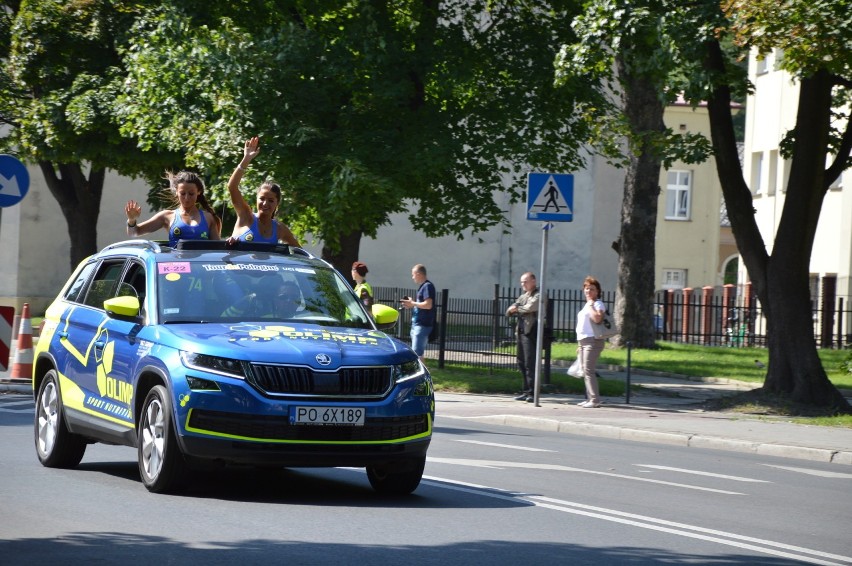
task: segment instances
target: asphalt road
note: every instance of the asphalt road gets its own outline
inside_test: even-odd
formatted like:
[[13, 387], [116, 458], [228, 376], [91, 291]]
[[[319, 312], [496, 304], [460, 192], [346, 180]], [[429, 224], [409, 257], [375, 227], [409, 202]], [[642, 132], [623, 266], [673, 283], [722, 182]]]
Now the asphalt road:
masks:
[[371, 489], [362, 469], [244, 470], [199, 474], [185, 494], [153, 496], [140, 483], [132, 448], [92, 445], [77, 470], [44, 469], [37, 461], [32, 444], [32, 400], [26, 395], [0, 395], [0, 564], [38, 564], [464, 564], [852, 564], [852, 544], [847, 533], [852, 515], [852, 472], [833, 464], [581, 436], [449, 420], [438, 423], [422, 484], [410, 498], [380, 498]]

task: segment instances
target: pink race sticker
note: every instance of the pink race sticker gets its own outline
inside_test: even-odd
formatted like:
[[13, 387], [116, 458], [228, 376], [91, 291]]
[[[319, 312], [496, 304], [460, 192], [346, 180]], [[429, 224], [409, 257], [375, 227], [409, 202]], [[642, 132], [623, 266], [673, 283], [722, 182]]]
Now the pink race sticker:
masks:
[[158, 263], [158, 274], [181, 273], [190, 273], [191, 271], [189, 262], [170, 262], [166, 263]]

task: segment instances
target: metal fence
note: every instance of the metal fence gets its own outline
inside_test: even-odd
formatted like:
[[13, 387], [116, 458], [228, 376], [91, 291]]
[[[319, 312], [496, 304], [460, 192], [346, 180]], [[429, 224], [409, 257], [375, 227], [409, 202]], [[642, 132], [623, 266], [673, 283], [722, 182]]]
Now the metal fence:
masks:
[[[691, 289], [658, 292], [655, 297], [654, 313], [650, 313], [659, 340], [714, 346], [742, 347], [747, 346], [766, 347], [766, 322], [759, 303], [748, 285], [740, 287], [730, 285], [716, 289], [710, 287], [695, 291]], [[505, 311], [523, 291], [519, 288], [508, 288], [495, 285], [492, 298], [455, 298], [445, 289], [439, 293], [436, 307], [439, 324], [439, 338], [427, 347], [430, 357], [437, 357], [439, 367], [444, 367], [446, 361], [489, 369], [499, 368], [518, 369], [515, 354], [515, 318], [505, 316]], [[547, 310], [544, 338], [544, 383], [549, 383], [550, 359], [550, 346], [553, 341], [576, 342], [576, 324], [577, 314], [585, 302], [582, 290], [548, 290]], [[814, 305], [814, 334], [819, 346], [825, 348], [848, 348], [852, 338], [850, 303], [845, 297], [836, 297], [836, 303]], [[409, 288], [374, 287], [376, 302], [398, 307], [401, 297], [415, 295], [416, 291]], [[394, 331], [401, 340], [410, 342], [411, 311], [401, 309], [399, 322]], [[604, 292], [602, 299], [612, 312], [615, 292]]]

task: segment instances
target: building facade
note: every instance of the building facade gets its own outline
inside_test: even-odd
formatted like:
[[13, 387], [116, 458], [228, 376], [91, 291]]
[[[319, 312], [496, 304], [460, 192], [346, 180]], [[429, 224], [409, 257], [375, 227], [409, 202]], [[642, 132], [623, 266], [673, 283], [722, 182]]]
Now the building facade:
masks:
[[[0, 209], [0, 282], [0, 306], [15, 306], [17, 313], [25, 302], [30, 303], [33, 316], [41, 314], [56, 295], [71, 273], [68, 225], [57, 202], [47, 186], [40, 168], [29, 167], [30, 185], [26, 195], [17, 205]], [[143, 217], [149, 217], [151, 212], [145, 205], [148, 189], [144, 183], [109, 173], [105, 180], [97, 229], [98, 248], [127, 238], [124, 208], [126, 202], [132, 198], [143, 204]]]
[[[439, 289], [448, 288], [454, 297], [484, 298], [493, 295], [495, 285], [518, 288], [520, 275], [531, 270], [541, 279], [544, 222], [527, 220], [526, 202], [510, 204], [507, 195], [498, 193], [508, 224], [460, 240], [453, 237], [430, 238], [412, 229], [405, 213], [392, 216], [390, 225], [380, 228], [375, 239], [362, 238], [359, 259], [369, 265], [368, 281], [374, 286], [411, 287], [410, 268], [420, 262], [427, 266], [429, 277]], [[713, 286], [722, 285], [726, 264], [737, 257], [729, 227], [721, 226], [721, 192], [713, 161], [695, 165], [675, 163], [669, 171], [661, 170], [656, 244], [656, 289]], [[582, 171], [549, 171], [574, 174], [573, 222], [556, 223], [547, 233], [545, 287], [575, 290], [587, 275], [598, 277], [605, 291], [616, 290], [618, 257], [611, 244], [619, 238], [624, 172], [591, 155]], [[0, 274], [0, 304], [19, 306], [29, 301], [35, 313], [41, 313], [70, 274], [67, 225], [38, 168], [30, 168], [31, 186], [23, 202], [3, 210], [0, 219], [0, 261], [5, 267]], [[126, 238], [123, 206], [129, 198], [145, 203], [148, 190], [144, 183], [109, 174], [105, 183], [98, 226], [98, 247]], [[666, 109], [665, 122], [676, 131], [709, 133], [706, 108], [677, 104]], [[304, 238], [305, 248], [319, 256], [321, 243]], [[153, 212], [145, 209], [143, 218]]]
[[[776, 66], [783, 53], [777, 51], [762, 59], [752, 56], [749, 63], [749, 78], [756, 87], [747, 102], [745, 144], [743, 165], [744, 177], [752, 192], [758, 225], [770, 254], [784, 204], [791, 163], [780, 155], [780, 144], [786, 132], [794, 128], [797, 114], [799, 87], [791, 75]], [[852, 281], [849, 276], [852, 265], [852, 190], [849, 186], [852, 174], [848, 169], [829, 189], [824, 198], [810, 262], [811, 296], [816, 303], [826, 288], [839, 297], [852, 298]], [[741, 267], [741, 280], [747, 279], [747, 275]]]
[[[713, 157], [702, 163], [694, 164], [674, 162], [670, 168], [661, 170], [656, 236], [656, 289], [663, 290], [722, 286], [725, 282], [725, 275], [738, 260], [738, 252], [724, 212], [722, 191]], [[699, 133], [710, 139], [708, 111], [704, 105], [693, 108], [682, 100], [667, 108], [664, 117], [665, 124], [676, 133]]]

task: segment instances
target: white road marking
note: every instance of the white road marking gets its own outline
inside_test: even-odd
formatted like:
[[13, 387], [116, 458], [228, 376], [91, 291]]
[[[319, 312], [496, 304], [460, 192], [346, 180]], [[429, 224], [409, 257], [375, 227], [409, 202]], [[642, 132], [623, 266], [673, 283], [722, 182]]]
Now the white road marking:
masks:
[[628, 525], [750, 550], [760, 553], [822, 565], [835, 565], [852, 564], [852, 557], [843, 556], [767, 540], [670, 521], [567, 501], [538, 496], [527, 496], [495, 488], [424, 475], [424, 483], [437, 488], [455, 490], [472, 494], [515, 502], [526, 502], [535, 506], [561, 512], [570, 513]]
[[520, 446], [479, 441], [472, 440], [452, 439], [456, 442], [466, 443], [479, 445], [496, 447], [513, 449], [526, 451], [541, 452], [556, 452], [551, 450]]
[[764, 464], [763, 465], [770, 467], [791, 471], [817, 476], [828, 478], [848, 479], [852, 479], [852, 474], [846, 473], [819, 470], [795, 467], [782, 466], [778, 465]]
[[640, 467], [671, 471], [682, 473], [713, 477], [735, 481], [763, 483], [772, 483], [770, 481], [720, 474], [695, 470], [684, 469], [664, 466], [655, 465], [635, 464]]
[[522, 463], [497, 461], [427, 457], [427, 461], [437, 463], [475, 467], [504, 468], [523, 468], [541, 470], [552, 470], [590, 474], [642, 482], [652, 483], [694, 490], [730, 495], [747, 495], [738, 492], [716, 489], [638, 477], [584, 469], [552, 464]]

